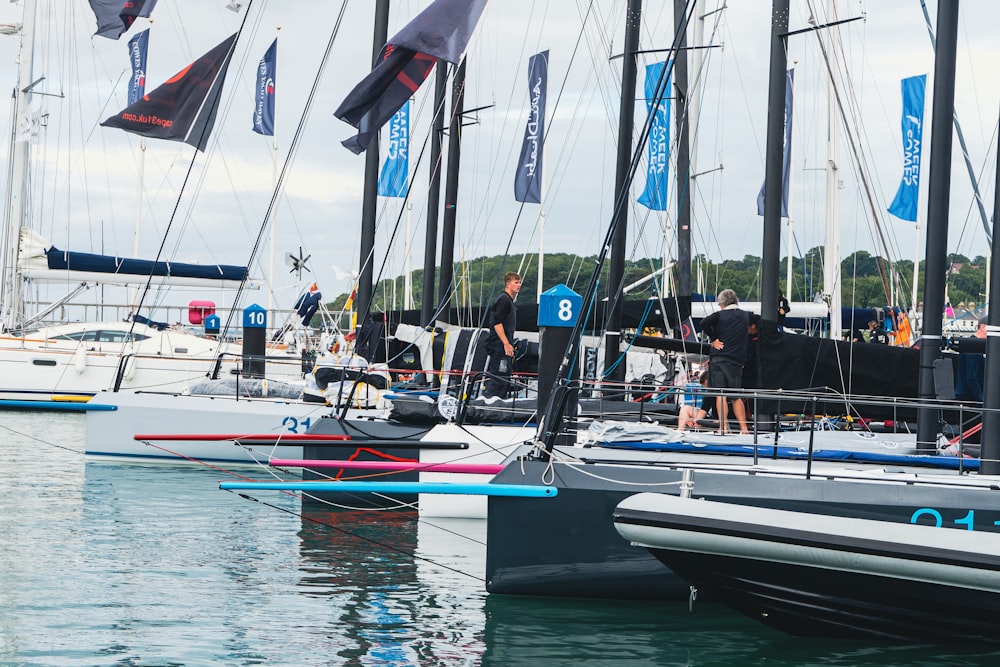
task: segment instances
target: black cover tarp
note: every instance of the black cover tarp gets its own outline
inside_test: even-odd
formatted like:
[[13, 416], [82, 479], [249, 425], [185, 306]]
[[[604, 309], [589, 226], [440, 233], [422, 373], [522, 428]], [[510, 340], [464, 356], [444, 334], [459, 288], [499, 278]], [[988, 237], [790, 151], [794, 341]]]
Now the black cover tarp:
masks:
[[[757, 356], [760, 388], [789, 390], [829, 388], [832, 393], [879, 397], [892, 397], [912, 399], [917, 398], [919, 350], [868, 343], [852, 343], [779, 332], [775, 323], [761, 320]], [[881, 408], [864, 405], [853, 405], [853, 412], [872, 417], [904, 419], [915, 419], [915, 411], [898, 411], [891, 407]], [[844, 401], [834, 401], [817, 404], [817, 411], [833, 414], [843, 414]], [[801, 411], [789, 401], [782, 404], [782, 412]]]

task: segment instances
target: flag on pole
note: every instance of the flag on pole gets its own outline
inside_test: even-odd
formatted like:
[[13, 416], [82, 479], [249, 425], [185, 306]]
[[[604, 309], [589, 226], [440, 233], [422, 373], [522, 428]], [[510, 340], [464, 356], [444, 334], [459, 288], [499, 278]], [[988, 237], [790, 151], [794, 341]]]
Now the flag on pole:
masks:
[[102, 126], [119, 128], [142, 136], [184, 142], [204, 151], [216, 117], [221, 92], [237, 35], [233, 34], [210, 51], [135, 103], [101, 123]]
[[253, 118], [253, 131], [266, 136], [274, 136], [275, 91], [277, 38], [272, 43], [259, 63], [257, 74], [256, 89], [256, 100]]
[[149, 34], [148, 29], [137, 34], [128, 41], [128, 50], [132, 73], [128, 91], [127, 104], [132, 105], [144, 97], [147, 62], [147, 54]]
[[[789, 69], [786, 73], [786, 86], [784, 120], [783, 158], [782, 173], [782, 192], [781, 217], [788, 218], [788, 200], [792, 130], [793, 93], [794, 69]], [[762, 184], [757, 200], [758, 215], [764, 216], [764, 196], [765, 184]]]
[[97, 31], [93, 34], [111, 39], [116, 40], [133, 25], [137, 17], [149, 17], [156, 5], [157, 0], [88, 0], [97, 20]]
[[528, 65], [528, 80], [530, 107], [523, 142], [515, 175], [515, 200], [527, 203], [541, 203], [541, 190], [543, 170], [543, 146], [545, 123], [545, 111], [547, 91], [547, 71], [549, 52], [546, 50], [530, 57]]
[[667, 62], [658, 62], [646, 66], [644, 89], [647, 109], [653, 116], [647, 146], [647, 177], [645, 187], [637, 201], [651, 210], [667, 211], [668, 197], [668, 176], [670, 145], [670, 121], [671, 101], [668, 94], [671, 84], [669, 78], [657, 97], [657, 87]]
[[397, 33], [383, 48], [374, 68], [347, 96], [335, 112], [335, 116], [358, 129], [358, 134], [341, 143], [355, 154], [365, 151], [379, 130], [412, 95], [427, 77], [438, 59], [458, 64], [486, 4], [486, 0], [435, 0], [430, 5]]
[[381, 171], [378, 183], [378, 195], [388, 197], [406, 197], [408, 190], [408, 175], [409, 123], [411, 102], [408, 100], [393, 116], [388, 123], [389, 134], [387, 155]]
[[901, 83], [902, 93], [902, 140], [904, 157], [902, 178], [894, 199], [888, 208], [888, 212], [903, 220], [915, 222], [917, 217], [922, 140], [922, 128], [925, 94], [926, 74], [903, 79]]
[[22, 142], [27, 142], [33, 145], [38, 143], [42, 125], [42, 109], [38, 101], [32, 101], [17, 121], [17, 130], [15, 143]]

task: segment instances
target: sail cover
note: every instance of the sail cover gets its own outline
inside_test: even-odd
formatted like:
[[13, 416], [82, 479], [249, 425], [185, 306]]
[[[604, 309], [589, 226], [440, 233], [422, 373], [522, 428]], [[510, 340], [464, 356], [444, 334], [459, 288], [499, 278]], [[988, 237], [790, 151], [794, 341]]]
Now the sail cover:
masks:
[[245, 266], [157, 261], [61, 250], [30, 230], [22, 228], [18, 267], [23, 276], [38, 280], [60, 281], [67, 279], [79, 279], [110, 284], [142, 284], [151, 276], [166, 279], [167, 284], [198, 286], [214, 285], [226, 287], [246, 281], [249, 269]]

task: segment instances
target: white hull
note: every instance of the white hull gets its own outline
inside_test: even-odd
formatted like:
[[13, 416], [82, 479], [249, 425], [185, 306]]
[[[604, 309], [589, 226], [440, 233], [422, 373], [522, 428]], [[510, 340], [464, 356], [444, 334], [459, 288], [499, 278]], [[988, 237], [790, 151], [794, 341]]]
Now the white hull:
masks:
[[[0, 399], [51, 401], [53, 397], [72, 396], [86, 397], [114, 387], [124, 354], [125, 360], [120, 389], [130, 391], [181, 391], [190, 383], [204, 379], [213, 372], [219, 352], [218, 342], [180, 331], [160, 331], [136, 324], [130, 333], [130, 323], [104, 322], [100, 323], [82, 323], [53, 327], [23, 336], [0, 336]], [[268, 360], [267, 375], [281, 380], [301, 379], [301, 363], [299, 358], [289, 354], [287, 362], [276, 363]], [[223, 348], [227, 355], [220, 368], [220, 377], [230, 377], [242, 365], [240, 349], [231, 345]], [[122, 343], [129, 334], [136, 339], [136, 343]], [[282, 353], [268, 351], [269, 356]]]
[[92, 399], [91, 403], [116, 406], [115, 410], [89, 410], [86, 419], [86, 454], [97, 457], [142, 460], [160, 460], [179, 462], [186, 459], [229, 464], [266, 464], [269, 456], [284, 458], [301, 458], [302, 445], [256, 446], [248, 449], [227, 441], [160, 441], [148, 444], [134, 440], [135, 434], [304, 434], [314, 421], [331, 412], [330, 406], [278, 399], [242, 399], [214, 396], [194, 396], [125, 392], [100, 392]]

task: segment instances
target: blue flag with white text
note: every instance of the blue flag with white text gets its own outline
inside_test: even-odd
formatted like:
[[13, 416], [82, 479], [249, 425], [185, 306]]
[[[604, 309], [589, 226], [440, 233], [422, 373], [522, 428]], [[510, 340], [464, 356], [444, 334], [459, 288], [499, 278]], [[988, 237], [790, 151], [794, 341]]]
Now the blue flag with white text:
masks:
[[256, 84], [255, 104], [253, 118], [253, 131], [261, 135], [274, 136], [275, 94], [276, 60], [277, 38], [272, 43], [259, 63]]
[[667, 211], [668, 197], [668, 182], [670, 146], [670, 119], [671, 101], [669, 95], [671, 81], [667, 80], [659, 95], [657, 95], [657, 86], [667, 62], [647, 64], [644, 87], [647, 108], [653, 115], [647, 146], [647, 177], [645, 187], [637, 202], [652, 210]]
[[[793, 94], [794, 68], [786, 71], [786, 87], [784, 123], [782, 182], [781, 218], [788, 218], [788, 200], [792, 130]], [[762, 184], [757, 201], [758, 215], [764, 216], [764, 198], [765, 184]]]
[[888, 208], [888, 212], [903, 220], [915, 222], [917, 218], [922, 140], [922, 129], [925, 95], [926, 74], [903, 79], [901, 83], [903, 104], [901, 126], [904, 158], [902, 179], [894, 199]]
[[145, 85], [147, 62], [147, 54], [149, 34], [148, 29], [137, 34], [127, 42], [132, 75], [129, 84], [127, 105], [133, 104], [143, 97], [145, 90]]
[[410, 133], [409, 128], [409, 122], [411, 102], [408, 100], [392, 117], [387, 126], [388, 131], [387, 154], [378, 181], [378, 195], [388, 197], [406, 197], [408, 189], [408, 154]]
[[547, 93], [547, 69], [549, 52], [546, 50], [530, 57], [528, 67], [529, 101], [530, 107], [522, 146], [515, 174], [515, 200], [527, 203], [541, 203], [541, 190], [546, 97]]

